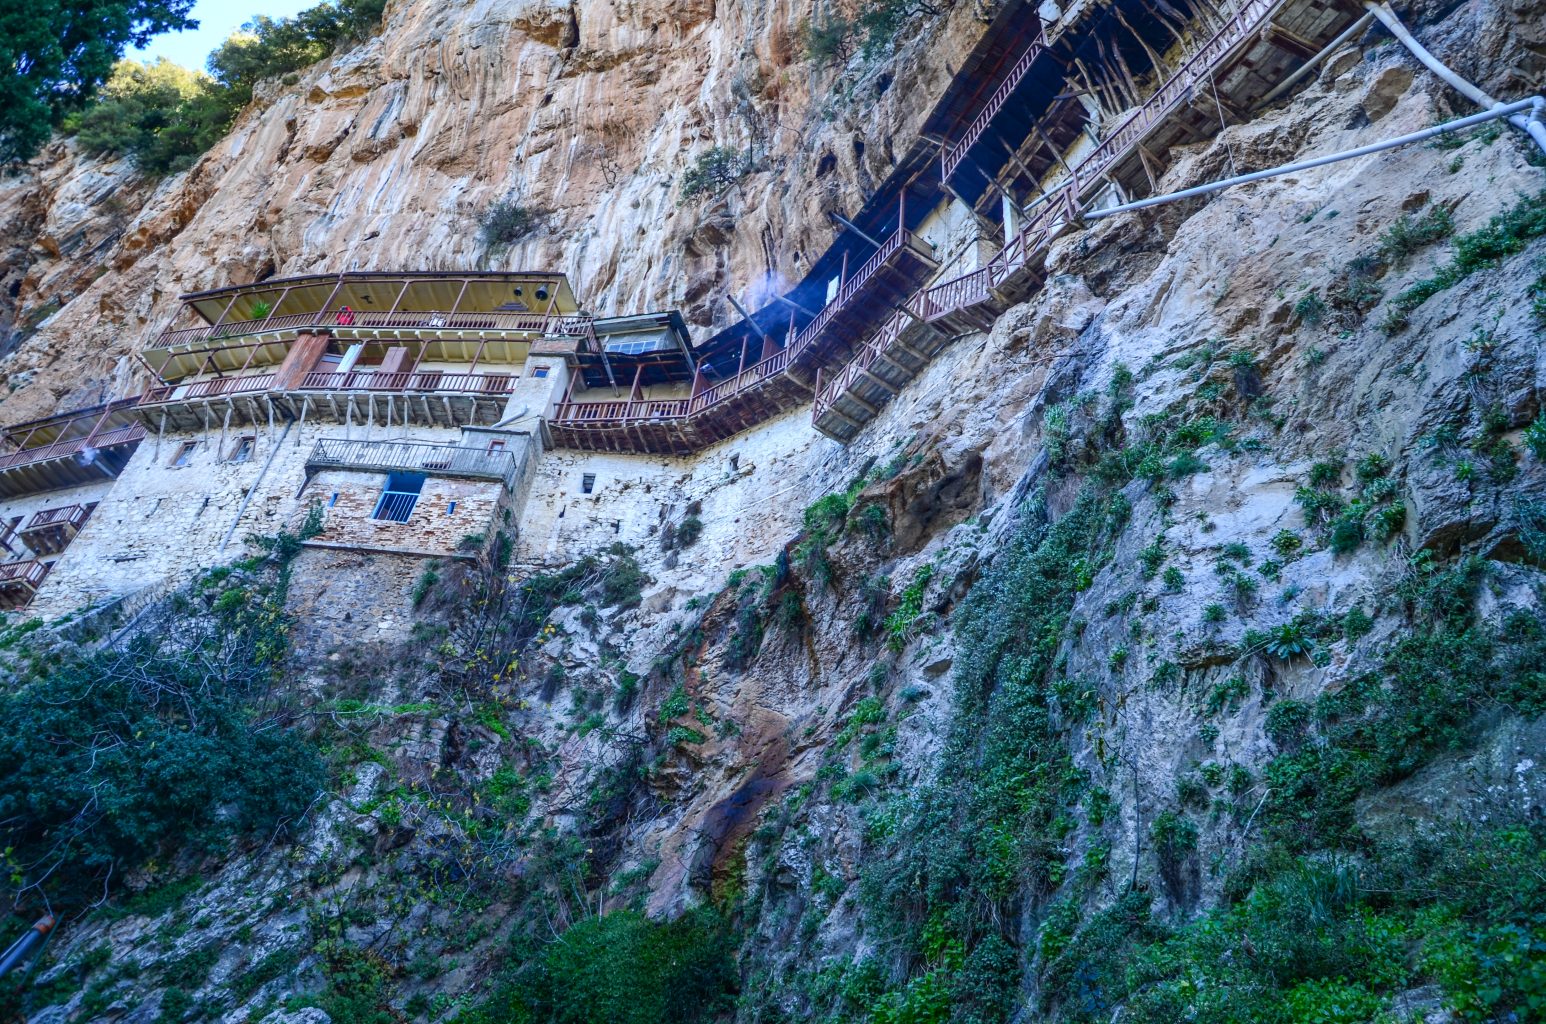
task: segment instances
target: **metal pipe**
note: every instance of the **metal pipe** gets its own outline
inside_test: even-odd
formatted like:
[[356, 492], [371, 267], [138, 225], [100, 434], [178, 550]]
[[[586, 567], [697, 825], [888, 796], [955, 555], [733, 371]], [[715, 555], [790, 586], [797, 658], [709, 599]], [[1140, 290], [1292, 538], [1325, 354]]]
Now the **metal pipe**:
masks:
[[751, 315], [741, 303], [732, 295], [727, 295], [727, 299], [737, 311], [741, 313], [745, 321], [758, 336], [764, 340], [768, 337], [764, 331], [756, 324]]
[[6, 975], [30, 958], [38, 951], [54, 929], [56, 922], [54, 916], [50, 914], [41, 918], [23, 935], [14, 942], [0, 957], [0, 976]]
[[880, 248], [882, 243], [879, 242], [859, 228], [846, 218], [841, 215], [831, 211], [829, 215], [876, 248]]
[[1338, 153], [1242, 175], [1164, 195], [1133, 202], [1106, 209], [1081, 213], [1082, 220], [1093, 220], [1117, 214], [1169, 203], [1217, 191], [1232, 186], [1297, 172], [1426, 140], [1435, 136], [1515, 114], [1526, 109], [1540, 110], [1546, 103], [1541, 97], [1533, 97], [1470, 116], [1381, 142]]
[[229, 529], [217, 551], [223, 551], [232, 539], [251, 500], [272, 464], [275, 456], [296, 421], [287, 419], [282, 433], [276, 443], [271, 444], [270, 451], [260, 472], [246, 492]]
[[1272, 90], [1256, 105], [1258, 109], [1269, 105], [1285, 93], [1302, 78], [1350, 39], [1364, 30], [1375, 17], [1374, 11], [1368, 11], [1318, 53], [1303, 64], [1287, 78]]
[[[1409, 32], [1396, 14], [1384, 3], [1364, 0], [1364, 5], [1407, 49], [1410, 53], [1447, 84], [1479, 106], [1496, 109], [1502, 105], [1477, 86], [1464, 79], [1441, 62]], [[1542, 124], [1540, 108], [1528, 118], [1517, 114], [1508, 117], [1510, 123], [1528, 134], [1542, 150], [1546, 153], [1546, 124]]]

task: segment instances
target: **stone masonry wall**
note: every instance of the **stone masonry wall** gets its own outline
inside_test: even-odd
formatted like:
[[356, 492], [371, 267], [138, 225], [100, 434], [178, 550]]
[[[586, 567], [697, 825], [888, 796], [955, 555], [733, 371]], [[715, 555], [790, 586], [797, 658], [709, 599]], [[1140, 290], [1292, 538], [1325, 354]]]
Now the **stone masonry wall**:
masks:
[[[110, 492], [60, 559], [29, 611], [48, 618], [166, 581], [185, 578], [202, 568], [234, 560], [248, 553], [243, 540], [250, 535], [270, 535], [294, 524], [304, 507], [301, 499], [306, 460], [318, 438], [346, 436], [340, 425], [312, 423], [288, 429], [263, 427], [226, 432], [180, 432], [148, 437], [134, 454]], [[409, 431], [407, 439], [456, 442], [460, 432], [426, 428]], [[255, 436], [255, 448], [245, 462], [227, 460], [242, 435]], [[183, 466], [172, 465], [183, 446], [194, 444]]]

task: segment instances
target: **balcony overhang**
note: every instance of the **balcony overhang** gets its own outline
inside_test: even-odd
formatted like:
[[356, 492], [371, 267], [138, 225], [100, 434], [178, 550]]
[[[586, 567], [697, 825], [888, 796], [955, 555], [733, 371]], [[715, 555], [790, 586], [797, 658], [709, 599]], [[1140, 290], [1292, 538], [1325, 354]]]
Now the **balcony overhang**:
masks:
[[0, 457], [0, 497], [12, 497], [61, 489], [116, 478], [121, 472], [145, 434], [143, 426], [137, 422], [88, 438], [80, 438], [21, 450]]
[[34, 560], [0, 564], [0, 610], [14, 610], [26, 607], [31, 601], [53, 565]]
[[508, 488], [513, 485], [519, 466], [516, 452], [409, 442], [367, 441], [331, 438], [318, 440], [306, 462], [306, 475], [308, 479], [320, 472], [334, 470], [380, 473], [409, 472], [445, 477], [496, 481]]
[[85, 504], [76, 504], [40, 511], [17, 530], [20, 539], [35, 555], [43, 556], [61, 554], [78, 533], [96, 507], [95, 503]]
[[269, 425], [286, 422], [323, 422], [361, 426], [402, 424], [441, 427], [493, 426], [503, 418], [514, 378], [501, 377], [496, 384], [464, 390], [443, 389], [318, 387], [299, 390], [273, 390], [268, 388], [215, 394], [178, 394], [179, 388], [163, 388], [147, 393], [137, 412], [146, 428], [153, 432], [207, 430], [230, 426]]
[[577, 313], [578, 305], [565, 274], [543, 271], [482, 272], [407, 271], [403, 272], [357, 272], [277, 278], [182, 295], [183, 303], [208, 324], [254, 319], [253, 311], [267, 307], [265, 315], [281, 316], [339, 310], [346, 305], [356, 313], [381, 314], [397, 311], [487, 312], [518, 305], [533, 313]]
[[304, 315], [213, 327], [207, 326], [167, 332], [148, 344], [140, 356], [162, 378], [174, 378], [212, 370], [223, 372], [279, 363], [299, 334], [328, 334], [335, 348], [361, 344], [365, 355], [380, 355], [390, 348], [404, 347], [430, 361], [520, 363], [534, 351], [564, 346], [576, 351], [591, 345], [590, 318], [492, 314], [459, 314], [433, 326], [428, 317], [361, 316], [348, 326]]

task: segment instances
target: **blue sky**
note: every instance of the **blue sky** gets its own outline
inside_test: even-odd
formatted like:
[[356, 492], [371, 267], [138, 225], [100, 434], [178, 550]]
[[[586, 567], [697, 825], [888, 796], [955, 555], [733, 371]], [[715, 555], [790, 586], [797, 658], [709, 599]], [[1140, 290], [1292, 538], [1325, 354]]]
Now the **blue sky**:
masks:
[[199, 29], [164, 34], [155, 38], [144, 48], [130, 49], [124, 56], [144, 61], [163, 57], [190, 68], [203, 69], [207, 55], [245, 22], [260, 13], [276, 18], [293, 15], [301, 10], [314, 5], [319, 0], [197, 0], [190, 15], [199, 22]]

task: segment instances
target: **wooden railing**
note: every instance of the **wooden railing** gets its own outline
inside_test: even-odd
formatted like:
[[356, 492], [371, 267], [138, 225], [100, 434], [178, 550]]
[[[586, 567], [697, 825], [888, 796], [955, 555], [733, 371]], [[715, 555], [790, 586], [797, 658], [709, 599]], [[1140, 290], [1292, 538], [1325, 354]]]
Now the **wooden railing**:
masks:
[[[449, 393], [483, 395], [505, 395], [513, 392], [520, 378], [510, 374], [447, 373], [436, 371], [389, 372], [375, 371], [350, 371], [346, 372], [312, 372], [305, 375], [300, 385], [300, 390], [410, 392], [417, 393]], [[138, 403], [145, 406], [275, 390], [275, 373], [223, 378], [148, 389]]]
[[941, 176], [946, 182], [964, 160], [969, 150], [982, 135], [1007, 102], [1045, 46], [1044, 29], [1038, 29], [1037, 36], [1013, 66], [1006, 78], [984, 104], [983, 108], [968, 126], [966, 131], [958, 142], [946, 148], [941, 155]]
[[[1096, 147], [1073, 167], [1069, 178], [1050, 193], [1022, 225], [1015, 238], [983, 268], [921, 290], [908, 307], [924, 321], [934, 321], [991, 300], [993, 289], [1020, 271], [1045, 248], [1060, 229], [1080, 216], [1082, 190], [1096, 182], [1156, 125], [1192, 96], [1192, 91], [1234, 47], [1260, 29], [1281, 0], [1246, 0], [1225, 25]], [[899, 334], [902, 322], [894, 315], [876, 336], [837, 374], [825, 381], [813, 404], [813, 414], [818, 417], [873, 364], [883, 347]]]
[[349, 391], [354, 390], [431, 392], [435, 393], [508, 394], [514, 390], [520, 378], [510, 374], [445, 373], [436, 371], [392, 372], [372, 371], [314, 372], [305, 375], [301, 384], [303, 390]]
[[306, 462], [308, 472], [326, 469], [391, 472], [398, 471], [481, 477], [504, 481], [507, 486], [513, 484], [518, 465], [516, 452], [439, 445], [411, 442], [384, 442], [332, 439], [320, 439]]
[[8, 469], [48, 460], [76, 455], [88, 448], [98, 449], [141, 440], [145, 435], [145, 428], [139, 424], [130, 424], [91, 436], [64, 441], [11, 453], [0, 457], [0, 470]]
[[786, 371], [794, 353], [793, 347], [780, 351], [689, 398], [675, 399], [650, 399], [559, 403], [551, 420], [558, 423], [608, 425], [618, 421], [643, 420], [660, 420], [689, 417], [729, 401]]
[[139, 400], [141, 405], [157, 404], [168, 401], [207, 398], [233, 394], [265, 391], [271, 388], [276, 376], [272, 373], [219, 378], [148, 389]]
[[809, 324], [799, 331], [788, 348], [792, 355], [796, 358], [812, 345], [833, 319], [858, 293], [878, 270], [910, 240], [914, 238], [911, 232], [899, 227], [877, 249], [859, 270], [844, 283], [834, 297]]
[[35, 589], [41, 584], [51, 568], [51, 563], [45, 563], [32, 559], [0, 564], [0, 584], [26, 584]]
[[95, 507], [95, 504], [72, 504], [38, 512], [20, 529], [22, 533], [55, 526], [71, 526], [78, 530], [85, 522]]
[[258, 320], [239, 321], [163, 332], [148, 348], [153, 349], [177, 347], [270, 331], [291, 331], [312, 327], [333, 331], [353, 329], [377, 329], [419, 331], [493, 331], [524, 334], [556, 334], [586, 337], [594, 344], [593, 318], [588, 316], [551, 316], [536, 313], [494, 312], [442, 313], [416, 311], [387, 313], [355, 311], [351, 314], [329, 311], [273, 316]]

